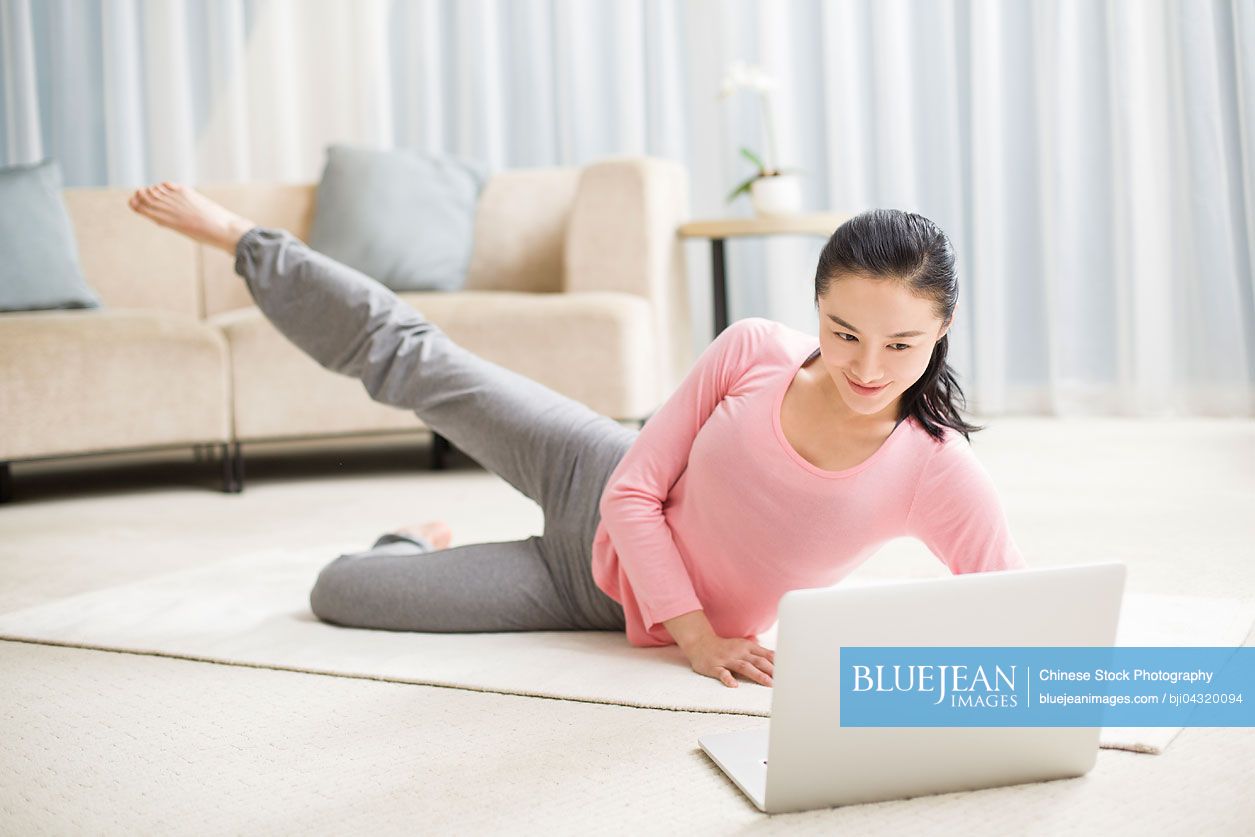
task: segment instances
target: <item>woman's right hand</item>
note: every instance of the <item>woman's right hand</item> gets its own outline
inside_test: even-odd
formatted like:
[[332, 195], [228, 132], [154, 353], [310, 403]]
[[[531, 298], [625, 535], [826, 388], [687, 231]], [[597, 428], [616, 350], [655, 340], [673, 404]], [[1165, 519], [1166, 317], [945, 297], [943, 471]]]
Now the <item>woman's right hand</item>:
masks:
[[734, 688], [740, 686], [734, 675], [739, 673], [754, 682], [771, 687], [774, 668], [774, 651], [761, 646], [755, 639], [720, 637], [714, 634], [697, 640], [683, 649], [689, 658], [693, 670], [697, 673], [720, 680], [726, 686]]

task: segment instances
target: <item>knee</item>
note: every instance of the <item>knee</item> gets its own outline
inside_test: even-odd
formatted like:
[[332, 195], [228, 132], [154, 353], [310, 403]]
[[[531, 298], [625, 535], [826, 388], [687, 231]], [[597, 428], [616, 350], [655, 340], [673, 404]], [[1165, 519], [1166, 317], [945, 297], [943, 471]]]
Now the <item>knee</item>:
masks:
[[347, 594], [344, 587], [342, 574], [337, 572], [337, 561], [326, 567], [321, 571], [309, 594], [310, 609], [319, 620], [334, 624], [345, 624]]

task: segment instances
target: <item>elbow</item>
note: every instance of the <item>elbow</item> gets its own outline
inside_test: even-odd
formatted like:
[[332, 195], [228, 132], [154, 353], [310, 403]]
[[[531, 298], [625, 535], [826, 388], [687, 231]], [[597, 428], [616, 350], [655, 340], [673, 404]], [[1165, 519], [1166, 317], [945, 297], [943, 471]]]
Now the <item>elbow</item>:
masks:
[[598, 507], [600, 515], [604, 519], [608, 519], [613, 515], [613, 511], [618, 499], [617, 494], [617, 487], [615, 483], [611, 482], [606, 484], [599, 500]]
[[598, 503], [599, 510], [604, 511], [606, 507], [610, 504], [613, 495], [617, 488], [617, 484], [611, 477], [604, 485]]
[[631, 503], [639, 493], [635, 491], [623, 480], [611, 479], [605, 486], [599, 501], [599, 511], [603, 517], [613, 517], [617, 512], [622, 510], [625, 503]]
[[598, 505], [599, 511], [603, 519], [621, 518], [625, 515], [657, 515], [662, 513], [663, 500], [649, 491], [633, 487], [628, 483], [611, 481], [605, 486]]

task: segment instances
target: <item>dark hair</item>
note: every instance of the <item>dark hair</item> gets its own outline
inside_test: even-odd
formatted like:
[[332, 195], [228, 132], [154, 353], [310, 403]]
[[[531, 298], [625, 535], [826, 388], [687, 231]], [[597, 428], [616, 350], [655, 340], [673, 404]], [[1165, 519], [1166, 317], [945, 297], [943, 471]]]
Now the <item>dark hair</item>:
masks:
[[[815, 279], [815, 306], [834, 281], [851, 276], [901, 282], [912, 295], [932, 300], [934, 314], [945, 323], [950, 321], [957, 302], [958, 290], [954, 253], [948, 238], [936, 224], [919, 214], [890, 209], [873, 209], [859, 214], [840, 225], [830, 237], [819, 258]], [[970, 433], [986, 428], [965, 423], [955, 405], [956, 401], [966, 406], [966, 400], [952, 370], [946, 362], [949, 332], [935, 344], [928, 367], [921, 377], [901, 398], [898, 419], [913, 416], [937, 441], [944, 437], [944, 425], [957, 430], [970, 442]]]

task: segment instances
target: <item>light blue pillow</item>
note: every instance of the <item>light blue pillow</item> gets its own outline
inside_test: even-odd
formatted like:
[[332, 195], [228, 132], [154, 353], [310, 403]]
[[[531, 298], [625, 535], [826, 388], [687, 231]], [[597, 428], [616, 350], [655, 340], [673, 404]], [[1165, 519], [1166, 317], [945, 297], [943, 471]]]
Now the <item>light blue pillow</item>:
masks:
[[473, 243], [473, 223], [479, 195], [489, 175], [486, 164], [442, 154], [432, 154], [405, 149], [385, 150], [338, 145], [328, 146], [326, 164], [317, 190], [309, 246], [382, 282], [395, 291], [456, 290], [464, 286]]
[[62, 173], [56, 160], [48, 159], [37, 163], [0, 168], [0, 254], [0, 311], [20, 311], [73, 308], [100, 308], [101, 301], [82, 276], [72, 225], [61, 195]]

